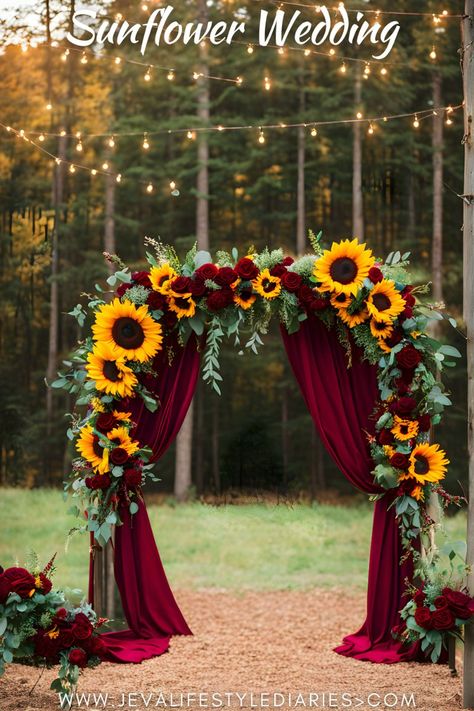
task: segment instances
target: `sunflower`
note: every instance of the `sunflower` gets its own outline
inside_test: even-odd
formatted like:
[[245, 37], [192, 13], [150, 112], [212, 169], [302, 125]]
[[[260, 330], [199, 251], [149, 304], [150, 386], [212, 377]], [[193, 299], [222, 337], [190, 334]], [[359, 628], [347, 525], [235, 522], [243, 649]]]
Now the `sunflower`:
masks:
[[115, 446], [123, 449], [130, 455], [134, 454], [138, 450], [140, 446], [138, 442], [131, 439], [128, 431], [126, 427], [120, 426], [111, 430], [107, 433], [107, 437]]
[[419, 430], [419, 426], [417, 420], [410, 420], [401, 418], [396, 414], [394, 417], [394, 423], [392, 427], [391, 431], [397, 440], [402, 441], [411, 439], [417, 435]]
[[148, 361], [162, 348], [162, 327], [151, 318], [147, 305], [143, 305], [137, 308], [133, 303], [125, 299], [123, 303], [117, 298], [111, 303], [103, 305], [97, 310], [95, 323], [92, 328], [95, 340], [110, 347], [115, 354], [115, 358], [121, 357], [142, 362]]
[[[117, 356], [112, 346], [105, 342], [99, 342], [95, 346], [92, 352], [88, 354], [86, 369], [90, 378], [95, 381], [96, 390], [104, 391], [109, 395], [124, 397], [131, 396], [138, 382], [137, 378], [133, 372], [126, 364], [126, 360], [124, 356]], [[94, 408], [96, 411], [103, 412], [105, 408], [98, 409], [94, 401]]]
[[444, 478], [447, 470], [446, 466], [449, 462], [445, 453], [438, 444], [433, 444], [423, 443], [415, 446], [409, 458], [410, 461], [409, 472], [419, 483], [423, 484], [427, 482], [436, 482]]
[[177, 272], [167, 263], [163, 264], [165, 265], [152, 267], [150, 271], [150, 280], [154, 290], [162, 294], [167, 294], [170, 289], [171, 281], [178, 276]]
[[394, 455], [396, 450], [391, 446], [389, 445], [384, 445], [383, 448], [385, 454], [389, 459]]
[[256, 292], [264, 298], [268, 300], [272, 300], [280, 294], [281, 290], [281, 281], [279, 277], [273, 276], [270, 273], [269, 269], [265, 269], [260, 272], [257, 278], [252, 281], [252, 284]]
[[412, 490], [410, 495], [418, 501], [424, 501], [425, 497], [424, 491], [422, 486], [421, 485], [417, 485]]
[[252, 306], [256, 299], [255, 293], [254, 295], [251, 289], [244, 289], [239, 292], [235, 292], [233, 298], [234, 302], [244, 310], [248, 310]]
[[386, 352], [384, 353], [389, 353], [391, 352], [391, 348], [384, 339], [378, 339], [378, 345], [382, 351]]
[[93, 397], [90, 402], [90, 405], [95, 413], [104, 413], [106, 410], [105, 405], [104, 405], [99, 397]]
[[99, 443], [99, 437], [93, 431], [91, 425], [87, 425], [80, 430], [79, 438], [76, 443], [76, 448], [84, 459], [89, 462], [94, 470], [101, 474], [108, 472], [109, 468], [109, 451], [106, 447], [102, 447]]
[[337, 309], [343, 309], [348, 307], [352, 302], [351, 295], [343, 292], [338, 293], [331, 294], [330, 301], [333, 307]]
[[170, 310], [177, 314], [178, 319], [185, 317], [193, 317], [196, 310], [196, 304], [190, 293], [186, 293], [182, 294], [178, 294], [168, 297], [168, 306]]
[[[338, 314], [342, 321], [351, 328], [359, 325], [365, 322], [369, 317], [366, 307], [364, 303], [359, 304], [354, 311], [352, 308], [350, 313], [347, 308], [338, 308]], [[331, 300], [332, 303], [332, 297]]]
[[392, 321], [405, 309], [405, 301], [397, 290], [393, 281], [384, 279], [375, 284], [367, 299], [367, 307], [370, 315], [379, 321]]
[[355, 295], [363, 283], [375, 261], [371, 250], [367, 250], [365, 244], [360, 244], [355, 240], [345, 240], [339, 243], [333, 243], [330, 250], [325, 250], [320, 258], [315, 262], [314, 275], [317, 281], [321, 283], [320, 290]]
[[371, 319], [370, 324], [370, 329], [373, 336], [378, 339], [384, 339], [388, 338], [392, 335], [393, 331], [393, 327], [390, 322], [388, 323], [381, 320]]

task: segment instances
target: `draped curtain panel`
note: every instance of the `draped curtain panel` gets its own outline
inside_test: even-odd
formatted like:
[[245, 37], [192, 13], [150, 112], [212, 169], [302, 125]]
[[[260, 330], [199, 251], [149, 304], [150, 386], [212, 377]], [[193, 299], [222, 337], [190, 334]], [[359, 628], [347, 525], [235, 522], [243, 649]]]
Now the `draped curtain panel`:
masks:
[[[107, 649], [107, 660], [115, 662], [138, 662], [161, 654], [167, 650], [171, 636], [192, 634], [175, 600], [166, 577], [154, 538], [145, 503], [140, 501], [138, 512], [132, 517], [126, 508], [120, 513], [124, 524], [116, 527], [114, 556], [115, 576], [129, 630], [102, 634]], [[172, 344], [172, 360], [166, 347], [155, 358], [153, 367], [157, 374], [156, 378], [147, 377], [146, 386], [159, 400], [158, 410], [154, 413], [147, 410], [141, 398], [124, 400], [120, 408], [132, 413], [132, 419], [137, 425], [134, 435], [142, 446], [147, 445], [152, 449], [154, 461], [160, 458], [176, 437], [188, 410], [195, 390], [199, 369], [199, 355], [196, 339], [191, 337], [184, 348], [176, 343]], [[93, 580], [92, 569], [89, 580]]]
[[[375, 484], [371, 473], [373, 466], [367, 440], [367, 432], [373, 432], [375, 423], [371, 418], [378, 395], [376, 367], [361, 360], [360, 353], [356, 347], [352, 347], [352, 366], [348, 367], [347, 354], [338, 340], [336, 330], [330, 330], [317, 318], [313, 317], [302, 323], [299, 331], [291, 335], [282, 327], [282, 337], [291, 366], [317, 430], [328, 452], [340, 470], [355, 487], [368, 494], [376, 494], [385, 491]], [[402, 599], [405, 578], [413, 578], [411, 561], [400, 565], [402, 546], [397, 523], [389, 493], [375, 503], [369, 567], [367, 603], [367, 618], [359, 631], [346, 637], [335, 651], [346, 656], [379, 663], [390, 663], [413, 660], [419, 655], [417, 647], [402, 650], [401, 645], [392, 638], [391, 628], [400, 621], [398, 612], [404, 604]]]

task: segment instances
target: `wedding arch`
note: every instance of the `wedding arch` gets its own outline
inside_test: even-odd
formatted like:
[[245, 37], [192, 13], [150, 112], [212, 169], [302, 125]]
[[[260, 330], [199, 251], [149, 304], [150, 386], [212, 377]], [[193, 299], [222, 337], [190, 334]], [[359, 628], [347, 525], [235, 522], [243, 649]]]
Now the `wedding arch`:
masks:
[[[400, 612], [407, 583], [423, 573], [422, 547], [432, 524], [427, 507], [428, 497], [439, 493], [444, 503], [459, 502], [440, 487], [449, 460], [438, 444], [430, 443], [430, 431], [451, 401], [436, 374], [461, 354], [453, 347], [441, 344], [426, 333], [430, 320], [448, 318], [422, 299], [428, 288], [412, 285], [407, 269], [409, 254], [391, 253], [385, 261], [376, 259], [369, 248], [355, 240], [344, 240], [323, 251], [319, 236], [309, 233], [313, 253], [293, 260], [280, 250], [218, 252], [214, 262], [209, 253], [192, 248], [182, 263], [173, 248], [147, 239], [149, 269], [132, 273], [115, 255], [105, 255], [117, 268], [107, 282], [115, 293], [105, 293], [98, 284], [86, 308], [80, 304], [72, 311], [82, 328], [92, 316], [91, 333], [83, 340], [53, 386], [70, 391], [86, 409], [86, 414], [74, 413], [68, 434], [80, 456], [75, 460], [65, 488], [79, 499], [76, 514], [86, 513], [83, 527], [101, 547], [108, 542], [115, 525], [114, 558], [115, 575], [129, 629], [102, 635], [110, 662], [136, 662], [165, 652], [171, 636], [192, 634], [169, 587], [154, 540], [141, 487], [153, 476], [152, 468], [178, 434], [194, 393], [202, 360], [203, 379], [220, 394], [219, 350], [224, 337], [233, 338], [237, 347], [257, 353], [272, 317], [279, 318], [284, 346], [312, 419], [329, 454], [349, 481], [375, 501], [368, 581], [367, 618], [359, 631], [346, 637], [335, 652], [358, 659], [386, 663], [418, 659], [420, 647], [407, 632], [400, 642]], [[430, 644], [428, 631], [422, 649]]]

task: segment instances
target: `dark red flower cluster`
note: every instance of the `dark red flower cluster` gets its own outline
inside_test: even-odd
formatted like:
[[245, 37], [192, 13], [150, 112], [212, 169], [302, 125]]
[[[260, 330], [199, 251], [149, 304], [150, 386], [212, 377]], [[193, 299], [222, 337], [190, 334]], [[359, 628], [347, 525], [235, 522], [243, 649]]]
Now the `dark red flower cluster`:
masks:
[[37, 591], [46, 594], [50, 591], [52, 586], [51, 582], [44, 573], [40, 573], [37, 577], [24, 568], [18, 567], [12, 567], [3, 571], [0, 575], [0, 605], [6, 602], [9, 593], [15, 593], [25, 599], [30, 598]]
[[456, 619], [463, 620], [467, 620], [474, 616], [474, 599], [465, 593], [445, 587], [442, 592], [433, 602], [434, 610], [425, 605], [426, 600], [426, 596], [423, 590], [419, 590], [414, 594], [413, 598], [417, 606], [415, 613], [415, 620], [418, 625], [425, 629], [434, 629], [440, 631], [448, 631], [456, 628]]
[[329, 305], [329, 301], [322, 297], [317, 295], [308, 285], [302, 284], [299, 288], [297, 294], [300, 303], [307, 312], [312, 312], [324, 310]]
[[111, 484], [111, 478], [109, 474], [100, 474], [98, 473], [91, 477], [86, 477], [85, 481], [86, 487], [92, 490], [105, 490], [109, 488]]
[[69, 662], [82, 668], [86, 666], [90, 658], [95, 656], [102, 658], [105, 652], [105, 646], [102, 640], [94, 634], [94, 627], [86, 615], [80, 612], [73, 616], [68, 614], [65, 608], [59, 608], [54, 615], [49, 629], [39, 629], [32, 639], [34, 644], [35, 656], [44, 658], [51, 663], [58, 663], [60, 652], [70, 650], [68, 654]]

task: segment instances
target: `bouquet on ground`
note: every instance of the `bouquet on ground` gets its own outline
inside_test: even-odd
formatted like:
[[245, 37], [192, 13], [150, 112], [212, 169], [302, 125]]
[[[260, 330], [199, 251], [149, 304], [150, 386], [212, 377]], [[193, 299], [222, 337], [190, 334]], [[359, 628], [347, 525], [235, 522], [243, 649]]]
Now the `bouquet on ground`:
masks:
[[89, 604], [83, 603], [77, 607], [71, 606], [66, 600], [63, 592], [53, 589], [51, 578], [53, 571], [53, 559], [41, 570], [36, 563], [28, 568], [18, 567], [0, 568], [0, 676], [4, 673], [6, 664], [16, 661], [44, 667], [59, 665], [58, 677], [51, 683], [51, 688], [57, 691], [67, 692], [75, 689], [82, 668], [98, 666], [105, 652], [105, 646], [97, 631], [106, 620], [97, 617]]

